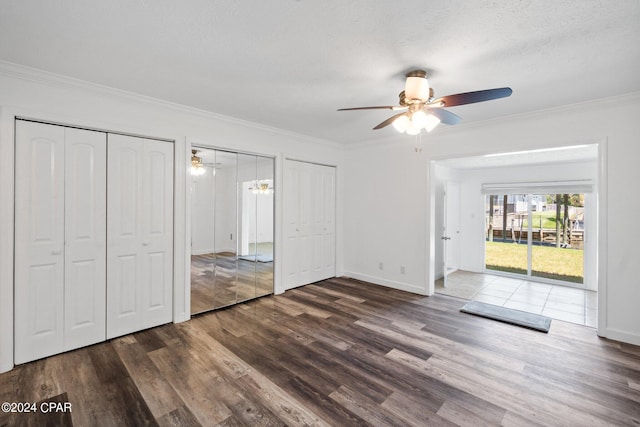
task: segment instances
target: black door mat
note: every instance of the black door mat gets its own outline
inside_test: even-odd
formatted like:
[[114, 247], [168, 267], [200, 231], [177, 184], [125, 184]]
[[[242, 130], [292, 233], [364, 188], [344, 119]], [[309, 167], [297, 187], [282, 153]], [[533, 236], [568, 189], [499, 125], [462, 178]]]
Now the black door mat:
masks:
[[467, 313], [527, 328], [547, 333], [549, 331], [552, 319], [548, 317], [527, 312], [479, 302], [477, 301], [471, 301], [463, 306], [460, 311]]

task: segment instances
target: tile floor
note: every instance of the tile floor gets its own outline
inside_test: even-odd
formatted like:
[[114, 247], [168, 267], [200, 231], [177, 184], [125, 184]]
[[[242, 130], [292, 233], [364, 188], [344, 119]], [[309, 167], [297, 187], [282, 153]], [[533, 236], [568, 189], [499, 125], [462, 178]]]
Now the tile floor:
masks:
[[456, 271], [448, 276], [447, 288], [444, 288], [442, 278], [436, 281], [435, 291], [439, 293], [520, 310], [537, 314], [541, 314], [555, 319], [592, 327], [596, 327], [596, 316], [597, 292], [589, 291], [574, 288], [494, 275], [461, 271]]

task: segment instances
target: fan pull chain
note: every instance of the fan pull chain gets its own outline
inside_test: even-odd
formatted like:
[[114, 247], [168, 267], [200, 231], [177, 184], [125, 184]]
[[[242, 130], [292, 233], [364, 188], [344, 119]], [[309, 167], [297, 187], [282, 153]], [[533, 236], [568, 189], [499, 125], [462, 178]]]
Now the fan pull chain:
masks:
[[416, 135], [416, 141], [415, 152], [418, 153], [422, 152], [422, 145], [421, 138], [422, 132], [421, 132]]

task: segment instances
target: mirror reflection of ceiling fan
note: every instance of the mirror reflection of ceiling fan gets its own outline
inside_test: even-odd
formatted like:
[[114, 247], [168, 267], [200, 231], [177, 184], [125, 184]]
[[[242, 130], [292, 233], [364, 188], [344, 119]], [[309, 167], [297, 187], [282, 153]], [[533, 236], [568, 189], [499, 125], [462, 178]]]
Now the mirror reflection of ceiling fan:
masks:
[[254, 181], [253, 185], [248, 189], [254, 194], [260, 194], [264, 195], [273, 194], [274, 190], [273, 189], [273, 181], [269, 179], [266, 180]]
[[220, 166], [221, 163], [204, 163], [202, 157], [198, 156], [199, 150], [193, 149], [192, 148], [191, 167], [191, 174], [196, 176], [203, 175], [206, 171], [206, 167], [211, 167], [215, 168]]
[[401, 113], [394, 115], [373, 128], [375, 130], [383, 128], [391, 124], [400, 132], [412, 135], [418, 135], [424, 128], [428, 133], [440, 123], [454, 125], [463, 120], [457, 115], [443, 108], [451, 107], [492, 100], [507, 97], [512, 94], [512, 89], [507, 87], [462, 93], [435, 98], [433, 89], [429, 87], [426, 70], [413, 70], [406, 75], [405, 89], [399, 95], [399, 106], [380, 106], [345, 108], [340, 109], [337, 111], [367, 110], [372, 109], [406, 110]]

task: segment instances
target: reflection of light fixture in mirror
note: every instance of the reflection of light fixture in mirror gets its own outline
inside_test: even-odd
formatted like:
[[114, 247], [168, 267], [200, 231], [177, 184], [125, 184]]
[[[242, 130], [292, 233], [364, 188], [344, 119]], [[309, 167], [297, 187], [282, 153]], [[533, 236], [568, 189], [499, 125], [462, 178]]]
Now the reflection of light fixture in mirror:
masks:
[[202, 158], [196, 155], [198, 151], [194, 149], [193, 151], [192, 149], [191, 168], [191, 174], [197, 176], [202, 175], [205, 173], [205, 169], [203, 164], [202, 162]]
[[273, 187], [269, 187], [270, 181], [271, 180], [267, 180], [265, 181], [255, 181], [255, 182], [252, 188], [250, 188], [253, 194], [264, 194], [264, 195], [273, 193]]

